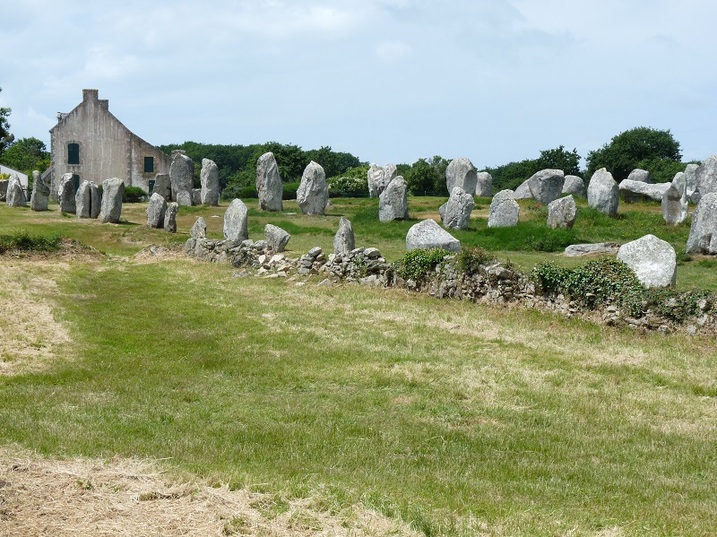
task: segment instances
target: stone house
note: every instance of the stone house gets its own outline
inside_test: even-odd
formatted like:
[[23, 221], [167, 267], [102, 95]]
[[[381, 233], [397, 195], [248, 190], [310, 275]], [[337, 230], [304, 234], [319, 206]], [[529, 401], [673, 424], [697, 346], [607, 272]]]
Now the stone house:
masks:
[[66, 173], [72, 173], [76, 191], [81, 181], [89, 180], [99, 185], [106, 179], [114, 177], [122, 178], [126, 186], [138, 186], [149, 194], [153, 188], [155, 176], [159, 173], [168, 173], [171, 162], [170, 157], [133, 133], [109, 111], [109, 100], [98, 98], [98, 89], [84, 89], [82, 102], [69, 113], [57, 113], [58, 123], [50, 130], [51, 140], [51, 194], [57, 195], [60, 178]]

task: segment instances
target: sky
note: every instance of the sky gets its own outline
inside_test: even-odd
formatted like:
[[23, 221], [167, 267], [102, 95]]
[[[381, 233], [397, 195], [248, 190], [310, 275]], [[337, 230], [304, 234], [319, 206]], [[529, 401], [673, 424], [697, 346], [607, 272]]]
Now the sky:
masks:
[[669, 130], [680, 143], [684, 160], [703, 160], [717, 152], [717, 31], [717, 3], [710, 0], [363, 0], [74, 0], [0, 0], [3, 51], [0, 55], [0, 107], [11, 107], [10, 130], [16, 138], [35, 137], [50, 145], [49, 131], [56, 123], [57, 112], [69, 112], [81, 102], [83, 88], [99, 89], [99, 98], [109, 100], [109, 110], [133, 132], [154, 145], [189, 142], [247, 145], [272, 141], [297, 145], [306, 150], [329, 146], [375, 164], [410, 163], [439, 154], [448, 159], [467, 156], [479, 169], [540, 156], [539, 151], [561, 146], [585, 156], [625, 130], [641, 126]]

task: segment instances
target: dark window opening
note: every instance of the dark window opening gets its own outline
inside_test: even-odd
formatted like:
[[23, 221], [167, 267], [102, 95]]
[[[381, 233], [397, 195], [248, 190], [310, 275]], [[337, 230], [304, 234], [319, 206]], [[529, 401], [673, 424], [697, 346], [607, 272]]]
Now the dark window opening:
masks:
[[145, 173], [149, 173], [154, 172], [154, 157], [144, 157], [144, 171]]
[[148, 182], [149, 192], [150, 197], [154, 191], [154, 189], [156, 181], [155, 179], [150, 179]]
[[76, 174], [73, 174], [72, 178], [74, 191], [76, 192], [79, 190], [80, 182], [80, 176]]
[[79, 143], [68, 143], [68, 164], [80, 164], [79, 151]]

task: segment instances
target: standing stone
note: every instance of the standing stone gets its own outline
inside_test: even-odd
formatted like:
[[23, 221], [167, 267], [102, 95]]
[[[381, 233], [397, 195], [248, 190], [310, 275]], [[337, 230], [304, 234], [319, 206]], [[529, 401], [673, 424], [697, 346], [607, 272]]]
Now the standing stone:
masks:
[[667, 225], [675, 226], [685, 221], [688, 215], [688, 206], [686, 196], [677, 189], [673, 183], [664, 195], [661, 204], [663, 217]]
[[275, 156], [272, 152], [268, 152], [260, 156], [257, 162], [256, 177], [256, 186], [259, 198], [260, 208], [267, 211], [283, 211], [283, 186]]
[[638, 279], [647, 288], [675, 286], [676, 280], [676, 254], [674, 248], [667, 242], [649, 234], [634, 241], [627, 243], [620, 247], [616, 258], [626, 264], [636, 275]]
[[519, 204], [514, 200], [514, 191], [507, 189], [499, 192], [493, 198], [489, 210], [488, 227], [512, 227], [517, 225], [519, 220], [520, 208]]
[[118, 223], [120, 219], [122, 208], [122, 203], [125, 187], [123, 180], [119, 178], [112, 178], [102, 181], [103, 190], [101, 204], [101, 210], [98, 218], [103, 223]]
[[475, 196], [482, 197], [491, 197], [493, 194], [492, 177], [490, 173], [485, 171], [476, 173], [476, 185]]
[[450, 194], [456, 186], [468, 193], [472, 193], [476, 192], [477, 184], [477, 171], [475, 167], [468, 158], [458, 158], [452, 160], [447, 167], [445, 172], [447, 189]]
[[191, 190], [191, 205], [196, 206], [201, 205], [202, 203], [202, 189], [200, 188], [195, 188]]
[[528, 179], [528, 184], [532, 197], [541, 203], [546, 205], [557, 199], [561, 196], [564, 184], [564, 171], [556, 169], [545, 169], [536, 173]]
[[277, 226], [270, 224], [266, 224], [264, 231], [264, 236], [267, 243], [275, 254], [283, 252], [291, 237], [291, 235], [283, 229]]
[[627, 178], [628, 180], [640, 182], [650, 184], [653, 182], [650, 172], [646, 170], [640, 169], [635, 169], [630, 172]]
[[427, 219], [412, 226], [409, 230], [406, 237], [406, 246], [407, 250], [420, 249], [428, 249], [437, 248], [457, 252], [461, 250], [460, 241], [451, 235], [440, 226], [433, 219]]
[[155, 182], [154, 187], [152, 193], [156, 193], [163, 197], [166, 201], [171, 199], [171, 186], [169, 174], [165, 173], [158, 173], [155, 177]]
[[372, 163], [367, 173], [368, 188], [370, 197], [378, 197], [385, 189], [392, 180], [396, 178], [398, 173], [397, 168], [393, 163], [382, 167]]
[[77, 218], [97, 218], [98, 215], [101, 209], [101, 204], [98, 186], [93, 182], [85, 179], [80, 186], [75, 196], [76, 214]]
[[172, 233], [176, 233], [177, 227], [176, 219], [179, 209], [179, 204], [176, 202], [171, 202], [167, 204], [165, 213], [163, 226], [166, 231]]
[[1, 180], [0, 181], [0, 201], [6, 201], [7, 190], [9, 182], [9, 179], [3, 179]]
[[572, 195], [555, 200], [548, 205], [548, 216], [547, 223], [550, 228], [555, 229], [571, 229], [576, 221], [577, 213], [577, 206]]
[[686, 253], [700, 253], [713, 255], [717, 253], [717, 191], [706, 195], [702, 196], [693, 215], [689, 234], [687, 242]]
[[49, 185], [47, 185], [38, 171], [33, 171], [33, 189], [31, 195], [31, 199], [30, 206], [33, 211], [48, 211], [50, 189]]
[[178, 150], [172, 151], [172, 156], [169, 174], [172, 194], [172, 199], [182, 205], [192, 205], [192, 197], [191, 193], [193, 186], [193, 182], [194, 164], [191, 158], [186, 155], [184, 151]]
[[318, 163], [311, 161], [304, 171], [297, 193], [297, 202], [303, 214], [311, 215], [323, 215], [329, 198], [329, 192], [324, 170]]
[[351, 222], [344, 217], [341, 216], [338, 229], [333, 241], [333, 250], [335, 254], [345, 255], [351, 252], [355, 247], [355, 238]]
[[9, 179], [8, 188], [6, 196], [6, 202], [9, 207], [26, 207], [27, 203], [26, 197], [19, 178], [17, 175], [13, 174]]
[[75, 196], [73, 177], [73, 173], [64, 173], [59, 183], [58, 196], [59, 209], [61, 212], [74, 214], [76, 213]]
[[235, 198], [227, 209], [224, 216], [224, 226], [223, 231], [225, 239], [238, 242], [248, 239], [248, 208], [240, 199]]
[[590, 207], [610, 216], [614, 218], [617, 214], [619, 200], [619, 190], [618, 185], [613, 178], [612, 174], [603, 167], [593, 174], [590, 180], [587, 191], [588, 203]]
[[673, 178], [671, 185], [682, 195], [686, 195], [687, 186], [686, 183], [686, 176], [684, 172], [677, 172]]
[[439, 213], [444, 227], [455, 229], [466, 229], [469, 225], [471, 213], [475, 205], [474, 200], [472, 195], [467, 193], [460, 187], [454, 187], [451, 193], [449, 200], [439, 208]]
[[212, 206], [217, 206], [219, 201], [220, 192], [218, 167], [214, 161], [204, 158], [206, 159], [202, 159], [202, 166], [200, 174], [201, 187], [200, 194], [200, 200], [201, 204]]
[[409, 217], [407, 195], [407, 184], [402, 176], [398, 176], [391, 181], [383, 192], [379, 195], [379, 221], [386, 222], [394, 220], [407, 220]]
[[534, 199], [530, 189], [529, 184], [529, 180], [525, 180], [524, 182], [519, 185], [516, 189], [513, 194], [513, 199], [517, 200], [520, 199]]
[[686, 194], [690, 202], [696, 204], [699, 200], [699, 193], [695, 193], [697, 192], [696, 180], [697, 182], [696, 173], [699, 165], [692, 163], [686, 166], [685, 171]]
[[566, 175], [562, 191], [563, 194], [568, 194], [585, 198], [587, 194], [586, 186], [582, 178], [578, 176], [572, 175]]
[[167, 201], [162, 196], [155, 192], [154, 192], [150, 198], [146, 209], [147, 223], [147, 227], [152, 228], [158, 228], [163, 227], [167, 206]]
[[713, 155], [707, 159], [696, 169], [695, 174], [696, 190], [699, 191], [701, 197], [702, 196], [717, 191], [717, 156]]
[[193, 239], [205, 239], [207, 235], [206, 232], [207, 228], [206, 223], [203, 217], [198, 217], [190, 230], [190, 237]]

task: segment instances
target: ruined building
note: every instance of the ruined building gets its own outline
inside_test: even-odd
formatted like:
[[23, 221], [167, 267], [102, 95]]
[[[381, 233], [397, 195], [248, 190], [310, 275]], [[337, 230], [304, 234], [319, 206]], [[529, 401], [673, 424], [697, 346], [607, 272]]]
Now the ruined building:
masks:
[[109, 110], [109, 101], [98, 98], [98, 89], [83, 89], [83, 101], [69, 113], [58, 113], [58, 123], [50, 130], [51, 138], [51, 174], [52, 194], [57, 194], [59, 181], [65, 173], [72, 173], [76, 191], [81, 181], [89, 180], [99, 185], [103, 180], [114, 177], [122, 178], [126, 186], [137, 186], [150, 193], [157, 173], [168, 173], [171, 161], [168, 156], [130, 131]]

